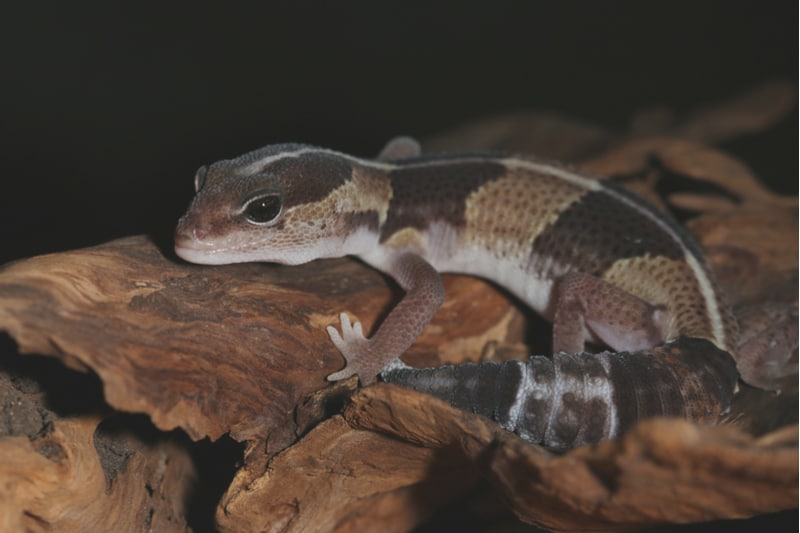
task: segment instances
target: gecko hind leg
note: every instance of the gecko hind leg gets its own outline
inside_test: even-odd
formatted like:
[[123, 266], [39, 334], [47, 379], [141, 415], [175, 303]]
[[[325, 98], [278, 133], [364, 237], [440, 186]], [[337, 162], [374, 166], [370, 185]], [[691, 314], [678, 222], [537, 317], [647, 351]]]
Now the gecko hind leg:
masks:
[[583, 273], [574, 272], [565, 275], [558, 281], [553, 328], [553, 353], [578, 353], [584, 351], [584, 344], [587, 339], [599, 341], [618, 351], [636, 351], [648, 349], [664, 341], [667, 318], [663, 307], [652, 305], [598, 277]]

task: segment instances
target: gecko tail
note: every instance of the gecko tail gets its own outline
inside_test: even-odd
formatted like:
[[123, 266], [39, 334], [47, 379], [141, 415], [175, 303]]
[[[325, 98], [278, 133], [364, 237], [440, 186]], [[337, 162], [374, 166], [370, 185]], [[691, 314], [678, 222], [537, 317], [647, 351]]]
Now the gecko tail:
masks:
[[683, 337], [644, 352], [613, 352], [568, 354], [562, 353], [550, 357], [532, 356], [526, 361], [472, 363], [420, 369], [411, 367], [387, 368], [380, 374], [383, 381], [414, 389], [442, 399], [455, 407], [491, 418], [505, 429], [530, 442], [561, 450], [616, 437], [644, 418], [656, 416], [676, 416], [699, 422], [712, 423], [729, 408], [738, 378], [735, 363], [731, 355], [704, 339]]

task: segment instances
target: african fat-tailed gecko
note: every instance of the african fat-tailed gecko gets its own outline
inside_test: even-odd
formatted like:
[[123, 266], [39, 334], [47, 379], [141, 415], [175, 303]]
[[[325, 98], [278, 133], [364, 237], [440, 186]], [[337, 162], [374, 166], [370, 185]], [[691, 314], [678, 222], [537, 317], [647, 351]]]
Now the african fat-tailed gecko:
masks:
[[[527, 157], [479, 154], [420, 156], [416, 142], [400, 137], [389, 143], [377, 160], [367, 160], [326, 149], [300, 144], [273, 145], [199, 169], [195, 177], [196, 197], [176, 229], [176, 254], [190, 262], [206, 264], [264, 261], [295, 265], [321, 258], [353, 255], [392, 277], [406, 293], [370, 339], [365, 338], [360, 325], [341, 313], [341, 331], [329, 326], [328, 335], [347, 361], [344, 369], [329, 376], [334, 381], [357, 374], [364, 385], [377, 377], [437, 395], [460, 407], [484, 414], [530, 441], [561, 449], [614, 436], [642, 417], [665, 414], [713, 421], [727, 408], [738, 379], [732, 355], [737, 343], [737, 323], [718, 293], [699, 247], [672, 219], [612, 182], [599, 180], [567, 167]], [[426, 326], [445, 298], [439, 272], [465, 272], [497, 282], [553, 323], [553, 356], [495, 364], [448, 366], [435, 369], [412, 369], [397, 362]], [[583, 351], [587, 340], [613, 349], [592, 355]], [[661, 344], [657, 358], [650, 351]]]

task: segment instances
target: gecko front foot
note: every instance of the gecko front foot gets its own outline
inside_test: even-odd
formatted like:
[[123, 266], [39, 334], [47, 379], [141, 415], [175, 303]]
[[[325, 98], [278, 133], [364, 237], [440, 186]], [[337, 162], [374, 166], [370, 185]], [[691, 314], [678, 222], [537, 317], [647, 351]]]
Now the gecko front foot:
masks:
[[341, 313], [340, 318], [342, 334], [332, 325], [326, 328], [331, 340], [345, 358], [346, 366], [341, 370], [331, 374], [327, 377], [327, 381], [338, 381], [357, 374], [363, 386], [373, 383], [384, 365], [380, 362], [380, 358], [371, 351], [373, 344], [370, 339], [364, 337], [361, 323], [357, 322], [352, 325], [349, 316], [345, 313]]

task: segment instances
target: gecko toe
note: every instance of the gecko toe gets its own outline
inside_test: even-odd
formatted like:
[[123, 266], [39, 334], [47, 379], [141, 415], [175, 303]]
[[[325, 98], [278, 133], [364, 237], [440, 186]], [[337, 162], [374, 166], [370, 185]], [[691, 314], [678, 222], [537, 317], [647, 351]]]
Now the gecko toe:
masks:
[[328, 326], [326, 329], [330, 339], [337, 348], [341, 353], [345, 348], [346, 344], [342, 336], [336, 328], [332, 326]]

